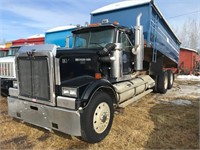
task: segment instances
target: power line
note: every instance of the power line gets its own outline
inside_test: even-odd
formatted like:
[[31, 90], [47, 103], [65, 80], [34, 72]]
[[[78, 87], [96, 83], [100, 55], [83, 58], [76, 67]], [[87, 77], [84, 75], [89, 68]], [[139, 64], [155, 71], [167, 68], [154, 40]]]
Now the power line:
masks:
[[166, 19], [171, 19], [184, 16], [196, 13], [200, 13], [200, 10], [196, 11], [195, 11], [183, 14], [175, 16], [169, 17]]

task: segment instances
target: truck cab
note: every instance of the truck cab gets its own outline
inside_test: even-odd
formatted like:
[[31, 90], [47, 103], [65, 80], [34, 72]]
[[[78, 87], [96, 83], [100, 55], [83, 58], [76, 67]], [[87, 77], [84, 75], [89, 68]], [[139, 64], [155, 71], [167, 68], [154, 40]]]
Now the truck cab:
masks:
[[8, 102], [9, 114], [14, 117], [29, 123], [49, 129], [57, 130], [75, 136], [81, 136], [83, 140], [92, 143], [98, 142], [105, 138], [109, 132], [113, 122], [114, 110], [118, 107], [124, 107], [145, 95], [151, 92], [156, 82], [148, 75], [139, 73], [143, 64], [143, 57], [140, 56], [143, 52], [143, 39], [141, 27], [136, 27], [134, 31], [131, 29], [121, 26], [117, 23], [105, 23], [92, 24], [87, 27], [83, 27], [73, 31], [74, 41], [73, 48], [69, 49], [65, 48], [58, 48], [54, 45], [23, 46], [16, 55], [16, 67], [18, 88], [10, 88], [9, 93]]
[[[122, 53], [120, 53], [123, 64], [123, 69], [120, 73], [124, 74], [129, 74], [133, 72], [133, 62], [131, 50], [132, 48], [133, 34], [131, 30], [114, 24], [91, 24], [90, 26], [75, 30], [73, 33], [74, 35], [74, 45], [73, 49], [66, 50], [62, 49], [57, 51], [57, 56], [55, 56], [60, 58], [61, 74], [62, 80], [76, 77], [84, 75], [89, 75], [95, 77], [95, 74], [100, 74], [102, 78], [109, 80], [115, 81], [116, 77], [111, 70], [112, 55], [114, 55], [111, 51], [117, 46], [113, 43], [120, 43], [117, 45], [123, 47]], [[67, 72], [62, 71], [62, 68], [67, 68]], [[75, 65], [77, 67], [71, 67]], [[74, 53], [72, 57], [73, 51]]]

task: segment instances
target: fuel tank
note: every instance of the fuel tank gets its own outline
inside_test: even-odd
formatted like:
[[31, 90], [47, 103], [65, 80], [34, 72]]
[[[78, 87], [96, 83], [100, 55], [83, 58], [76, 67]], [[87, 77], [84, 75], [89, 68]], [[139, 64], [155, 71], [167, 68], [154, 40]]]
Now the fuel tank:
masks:
[[114, 84], [113, 85], [116, 91], [119, 101], [119, 103], [123, 102], [139, 94], [140, 94], [148, 89], [149, 89], [155, 86], [155, 81], [148, 75], [141, 75], [143, 76], [139, 76], [133, 79], [127, 81], [121, 82]]

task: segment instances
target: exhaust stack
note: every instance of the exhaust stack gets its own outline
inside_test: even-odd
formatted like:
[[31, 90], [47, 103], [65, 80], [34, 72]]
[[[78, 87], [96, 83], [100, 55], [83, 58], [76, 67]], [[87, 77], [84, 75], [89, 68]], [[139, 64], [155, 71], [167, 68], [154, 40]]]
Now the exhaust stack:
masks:
[[140, 21], [142, 16], [142, 13], [140, 13], [137, 17], [136, 22], [136, 26], [134, 27], [135, 39], [135, 45], [133, 49], [132, 48], [132, 52], [135, 56], [134, 61], [134, 69], [137, 71], [143, 70], [143, 66], [144, 54], [144, 40], [143, 31], [143, 27], [144, 26], [140, 25]]

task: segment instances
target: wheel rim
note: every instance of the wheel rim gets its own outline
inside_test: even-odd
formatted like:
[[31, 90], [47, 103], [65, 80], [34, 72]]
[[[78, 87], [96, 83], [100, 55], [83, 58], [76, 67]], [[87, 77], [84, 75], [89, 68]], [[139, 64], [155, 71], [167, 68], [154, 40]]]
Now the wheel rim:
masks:
[[95, 131], [100, 134], [101, 133], [103, 133], [106, 129], [109, 123], [110, 119], [110, 109], [107, 103], [103, 102], [99, 104], [96, 108], [93, 118], [93, 126]]

